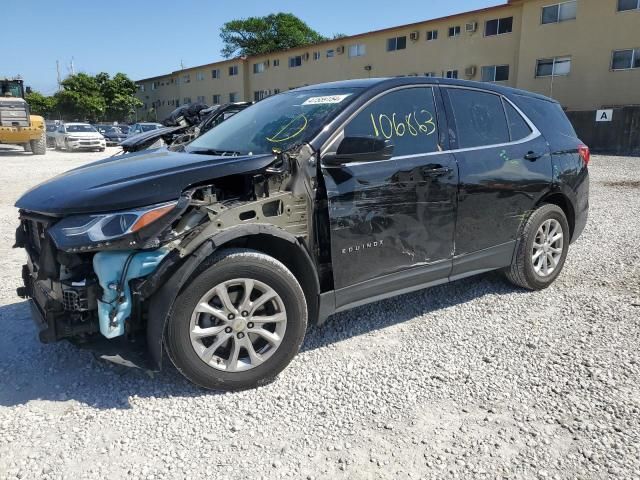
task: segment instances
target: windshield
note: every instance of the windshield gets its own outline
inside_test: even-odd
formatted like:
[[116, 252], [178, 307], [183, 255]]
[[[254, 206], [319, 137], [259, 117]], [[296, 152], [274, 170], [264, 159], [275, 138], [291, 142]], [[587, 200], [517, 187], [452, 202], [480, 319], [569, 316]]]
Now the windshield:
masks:
[[0, 83], [0, 96], [9, 96], [19, 98], [23, 98], [22, 89], [22, 84], [18, 82], [4, 81]]
[[143, 132], [151, 131], [159, 128], [160, 126], [161, 125], [153, 124], [141, 124], [141, 128]]
[[347, 89], [326, 89], [295, 91], [269, 97], [238, 113], [195, 140], [188, 146], [187, 151], [194, 152], [200, 151], [245, 154], [256, 154], [271, 153], [275, 150], [284, 151], [294, 145], [308, 141], [332, 118], [355, 98], [361, 90], [357, 88]]
[[90, 125], [67, 125], [66, 127], [66, 131], [69, 132], [96, 132], [96, 130]]

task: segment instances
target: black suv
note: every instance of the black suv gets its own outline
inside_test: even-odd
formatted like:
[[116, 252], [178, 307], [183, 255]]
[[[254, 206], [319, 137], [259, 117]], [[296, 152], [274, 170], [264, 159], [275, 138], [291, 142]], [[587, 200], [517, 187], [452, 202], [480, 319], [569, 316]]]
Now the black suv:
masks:
[[561, 272], [570, 243], [580, 235], [587, 221], [589, 149], [580, 142], [558, 103], [543, 96], [490, 84], [430, 78], [396, 78], [345, 81], [311, 86], [276, 95], [247, 108], [178, 151], [158, 149], [96, 162], [76, 169], [33, 188], [18, 200], [21, 222], [17, 232], [17, 246], [28, 250], [19, 296], [30, 298], [42, 342], [122, 337], [139, 346], [143, 338], [158, 369], [164, 350], [187, 379], [206, 388], [240, 389], [259, 385], [272, 380], [296, 355], [309, 323], [321, 323], [331, 314], [380, 299], [501, 268], [512, 283], [533, 291], [549, 286]]

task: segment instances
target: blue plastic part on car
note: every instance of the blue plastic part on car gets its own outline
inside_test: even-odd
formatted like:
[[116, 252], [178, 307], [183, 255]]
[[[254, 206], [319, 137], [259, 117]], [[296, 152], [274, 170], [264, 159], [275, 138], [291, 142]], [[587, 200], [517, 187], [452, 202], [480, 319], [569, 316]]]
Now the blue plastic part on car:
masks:
[[[125, 330], [125, 321], [131, 315], [132, 301], [129, 283], [131, 279], [143, 277], [154, 271], [165, 256], [169, 253], [169, 249], [162, 248], [148, 251], [131, 250], [98, 252], [94, 255], [93, 262], [94, 269], [103, 291], [102, 297], [98, 302], [98, 309], [100, 332], [107, 338], [112, 338], [123, 335]], [[123, 272], [126, 268], [126, 271], [123, 278]]]

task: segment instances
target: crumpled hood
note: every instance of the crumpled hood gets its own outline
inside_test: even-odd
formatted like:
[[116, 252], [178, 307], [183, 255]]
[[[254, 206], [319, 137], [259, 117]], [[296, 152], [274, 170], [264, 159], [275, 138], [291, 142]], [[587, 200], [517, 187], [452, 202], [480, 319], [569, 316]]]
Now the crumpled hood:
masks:
[[244, 156], [217, 156], [169, 151], [163, 148], [108, 158], [63, 173], [27, 191], [14, 205], [20, 209], [51, 215], [62, 215], [114, 211], [149, 205], [177, 199], [187, 187], [230, 175], [255, 172], [272, 164], [276, 157], [271, 154]]

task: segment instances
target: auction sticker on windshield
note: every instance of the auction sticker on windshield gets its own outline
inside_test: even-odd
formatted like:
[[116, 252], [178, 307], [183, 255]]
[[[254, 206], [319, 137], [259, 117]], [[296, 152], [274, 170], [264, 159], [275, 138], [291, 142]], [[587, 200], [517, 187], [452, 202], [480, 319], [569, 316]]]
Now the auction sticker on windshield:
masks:
[[325, 96], [311, 97], [304, 101], [301, 105], [307, 105], [328, 104], [334, 104], [342, 102], [342, 101], [351, 94], [343, 94], [341, 95], [335, 95]]

